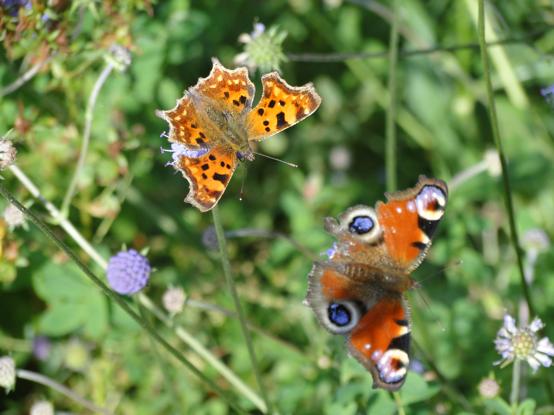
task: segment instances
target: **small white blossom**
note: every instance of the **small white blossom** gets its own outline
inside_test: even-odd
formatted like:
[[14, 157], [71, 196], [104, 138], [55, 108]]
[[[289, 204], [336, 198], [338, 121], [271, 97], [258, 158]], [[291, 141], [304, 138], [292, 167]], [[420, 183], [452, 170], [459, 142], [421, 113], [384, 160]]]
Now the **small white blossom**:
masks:
[[165, 308], [170, 314], [175, 315], [181, 313], [183, 309], [185, 303], [186, 297], [183, 289], [179, 287], [173, 287], [166, 290], [162, 298], [162, 302]]
[[494, 342], [497, 351], [503, 358], [494, 365], [506, 366], [516, 359], [527, 361], [535, 373], [541, 365], [545, 367], [550, 367], [552, 363], [552, 358], [554, 355], [554, 346], [546, 336], [539, 340], [537, 334], [544, 326], [543, 322], [537, 317], [528, 325], [517, 329], [515, 319], [506, 313], [503, 325], [498, 332]]
[[495, 379], [491, 378], [485, 378], [479, 383], [478, 388], [479, 392], [481, 396], [488, 399], [492, 399], [499, 395], [500, 387], [498, 383]]
[[4, 219], [10, 228], [13, 229], [23, 225], [25, 222], [25, 216], [14, 204], [9, 204], [5, 209], [3, 213]]
[[485, 152], [484, 158], [487, 168], [487, 170], [491, 176], [496, 177], [500, 176], [502, 170], [500, 158], [497, 151], [490, 149]]
[[30, 412], [30, 415], [54, 415], [54, 408], [52, 404], [48, 401], [38, 401], [32, 405]]
[[4, 138], [0, 138], [0, 170], [3, 170], [13, 164], [15, 160], [16, 154], [16, 150], [11, 140]]
[[8, 356], [0, 357], [0, 387], [6, 389], [7, 392], [11, 391], [14, 387], [16, 378], [16, 369], [14, 360]]
[[550, 240], [547, 234], [542, 229], [534, 228], [535, 229], [530, 229], [525, 232], [522, 238], [522, 247], [527, 251], [534, 251], [538, 254], [546, 251], [550, 246]]

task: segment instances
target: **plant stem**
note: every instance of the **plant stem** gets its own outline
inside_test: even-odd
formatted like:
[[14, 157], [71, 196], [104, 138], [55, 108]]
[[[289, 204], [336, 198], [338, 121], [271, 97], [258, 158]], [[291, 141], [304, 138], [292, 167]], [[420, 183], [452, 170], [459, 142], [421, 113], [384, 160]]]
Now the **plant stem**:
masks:
[[0, 181], [0, 194], [28, 217], [56, 246], [67, 254], [91, 281], [95, 284], [112, 300], [155, 340], [187, 368], [207, 385], [232, 407], [240, 413], [244, 413], [228, 395], [225, 391], [212, 381], [190, 362], [173, 346], [162, 337], [152, 325], [142, 319], [129, 305], [125, 300], [114, 292], [95, 274], [84, 264], [76, 253], [68, 246], [37, 216], [32, 211], [25, 208]]
[[386, 124], [386, 187], [388, 192], [393, 192], [397, 187], [396, 160], [396, 87], [398, 52], [398, 11], [396, 6], [397, 2], [394, 0], [391, 5], [392, 9], [392, 23], [390, 31], [389, 54], [388, 88], [389, 98], [389, 104], [387, 109]]
[[510, 397], [510, 403], [512, 407], [512, 413], [516, 413], [518, 405], [520, 389], [521, 369], [521, 361], [516, 358], [513, 364], [512, 375], [512, 381]]
[[400, 394], [397, 392], [392, 392], [397, 408], [398, 415], [406, 415], [406, 413], [404, 410]]
[[41, 374], [23, 369], [17, 369], [16, 374], [17, 378], [28, 380], [48, 387], [64, 395], [70, 399], [78, 403], [89, 410], [95, 413], [99, 413], [107, 415], [113, 413], [108, 409], [99, 407], [81, 396], [77, 394], [67, 387]]
[[[164, 312], [154, 305], [150, 299], [143, 293], [139, 293], [138, 297], [141, 303], [161, 321], [168, 327], [174, 330], [175, 334], [198, 354], [242, 394], [261, 410], [265, 410], [265, 404], [261, 398], [226, 366], [220, 361], [205, 347], [183, 328], [174, 324], [171, 318], [167, 317]], [[68, 219], [63, 217], [61, 212], [52, 203], [42, 196], [39, 190], [31, 180], [15, 165], [11, 165], [10, 170], [35, 198], [41, 202], [52, 217], [73, 240], [77, 243], [79, 247], [89, 255], [98, 266], [105, 270], [107, 266], [107, 262], [83, 236], [79, 232]]]
[[246, 320], [244, 314], [236, 288], [227, 252], [226, 241], [222, 224], [220, 218], [217, 205], [212, 210], [212, 215], [220, 252], [222, 267], [228, 289], [232, 297], [239, 320], [243, 336], [245, 340], [257, 384], [261, 394], [266, 404], [268, 413], [272, 413], [265, 388], [262, 381], [250, 333], [247, 327]]
[[522, 252], [519, 242], [519, 238], [515, 220], [515, 216], [512, 198], [512, 193], [506, 158], [504, 154], [503, 147], [498, 124], [497, 115], [492, 85], [488, 54], [485, 43], [485, 21], [484, 0], [478, 0], [478, 31], [482, 62], [487, 94], [488, 108], [493, 137], [499, 156], [502, 169], [502, 175], [504, 190], [504, 199], [508, 215], [511, 240], [515, 250], [523, 294], [528, 306], [531, 315], [536, 315], [529, 287], [525, 277], [525, 273], [523, 265]]
[[109, 60], [97, 79], [89, 97], [85, 114], [85, 123], [81, 148], [78, 161], [71, 181], [67, 191], [64, 197], [61, 209], [64, 217], [67, 217], [72, 199], [75, 193], [76, 187], [85, 163], [86, 158], [90, 141], [90, 137], [95, 105], [101, 88], [114, 68], [113, 64]]

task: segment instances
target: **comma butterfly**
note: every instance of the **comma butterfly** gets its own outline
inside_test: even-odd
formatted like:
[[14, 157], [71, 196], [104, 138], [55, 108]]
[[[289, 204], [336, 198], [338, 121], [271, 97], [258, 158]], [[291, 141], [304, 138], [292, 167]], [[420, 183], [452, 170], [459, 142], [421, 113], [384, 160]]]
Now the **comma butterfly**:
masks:
[[424, 258], [431, 244], [431, 239], [445, 212], [448, 194], [446, 182], [421, 176], [414, 188], [386, 195], [387, 203], [377, 202], [375, 209], [362, 205], [349, 208], [337, 219], [325, 218], [325, 230], [338, 239], [328, 253], [328, 261], [315, 263], [309, 275], [309, 284], [306, 302], [313, 310], [322, 326], [332, 333], [344, 335], [350, 353], [371, 372], [375, 386], [392, 391], [398, 390], [405, 381], [409, 362], [410, 324], [409, 312], [404, 292], [415, 285], [409, 274], [417, 268]]
[[199, 79], [196, 85], [188, 89], [173, 109], [166, 111], [157, 111], [156, 114], [168, 122], [170, 128], [168, 137], [172, 145], [172, 165], [184, 175], [190, 185], [190, 190], [185, 200], [204, 212], [213, 208], [224, 192], [239, 161], [255, 159], [251, 143], [265, 139], [297, 123], [310, 115], [319, 107], [321, 99], [311, 83], [300, 87], [289, 86], [276, 71], [262, 76], [263, 93], [261, 99], [253, 109], [252, 104], [255, 92], [254, 84], [249, 80], [247, 68], [243, 67], [233, 70], [225, 69], [217, 59], [213, 59], [213, 67], [208, 77]]

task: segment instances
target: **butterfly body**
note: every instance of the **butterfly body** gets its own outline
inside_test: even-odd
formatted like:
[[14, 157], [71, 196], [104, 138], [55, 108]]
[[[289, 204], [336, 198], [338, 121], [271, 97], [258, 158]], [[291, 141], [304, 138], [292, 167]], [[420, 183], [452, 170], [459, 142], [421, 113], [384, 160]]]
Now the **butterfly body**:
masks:
[[245, 67], [232, 70], [226, 69], [214, 58], [212, 69], [208, 77], [199, 79], [198, 83], [188, 89], [173, 109], [166, 111], [157, 111], [157, 115], [167, 121], [170, 127], [168, 138], [172, 144], [173, 160], [172, 165], [184, 175], [190, 185], [190, 190], [185, 200], [202, 211], [207, 211], [214, 207], [224, 192], [237, 166], [239, 160], [254, 160], [253, 144], [273, 135], [295, 124], [310, 115], [319, 107], [321, 100], [310, 83], [301, 87], [291, 87], [275, 71], [262, 77], [263, 93], [259, 103], [253, 108], [252, 104], [255, 92], [255, 87], [248, 77], [248, 71]]
[[328, 252], [328, 260], [315, 263], [309, 276], [308, 294], [306, 299], [321, 324], [331, 333], [345, 335], [349, 352], [373, 375], [374, 386], [393, 391], [401, 387], [406, 377], [409, 360], [410, 334], [411, 329], [409, 311], [404, 293], [415, 285], [410, 274], [420, 264], [427, 252], [437, 225], [444, 213], [447, 199], [447, 186], [443, 181], [421, 177], [414, 188], [387, 195], [387, 203], [378, 202], [375, 209], [360, 204], [348, 209], [338, 219], [326, 218], [325, 229], [338, 240]]

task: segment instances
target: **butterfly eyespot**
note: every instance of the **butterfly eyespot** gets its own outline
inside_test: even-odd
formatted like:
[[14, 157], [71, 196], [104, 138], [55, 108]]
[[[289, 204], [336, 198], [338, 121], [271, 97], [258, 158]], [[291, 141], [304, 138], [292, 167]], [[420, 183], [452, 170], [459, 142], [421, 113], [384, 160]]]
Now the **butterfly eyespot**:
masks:
[[374, 227], [374, 223], [371, 217], [367, 216], [358, 216], [353, 218], [349, 225], [349, 230], [351, 233], [355, 233], [359, 235], [365, 234], [371, 231]]
[[344, 334], [350, 332], [357, 324], [360, 318], [361, 314], [360, 306], [355, 301], [337, 301], [329, 304], [327, 307], [326, 319], [325, 324], [332, 333], [339, 334]]
[[376, 212], [371, 208], [360, 205], [349, 209], [340, 217], [340, 227], [342, 231], [346, 231], [357, 239], [370, 244], [377, 242], [381, 236], [381, 228], [377, 219]]

